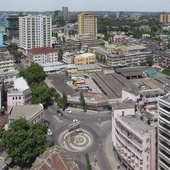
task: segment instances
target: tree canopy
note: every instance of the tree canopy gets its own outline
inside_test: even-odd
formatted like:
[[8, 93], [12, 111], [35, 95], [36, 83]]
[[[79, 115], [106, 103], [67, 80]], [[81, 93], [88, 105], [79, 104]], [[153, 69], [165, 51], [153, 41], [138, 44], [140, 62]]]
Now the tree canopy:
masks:
[[148, 56], [146, 61], [149, 66], [152, 66], [154, 63], [153, 57], [152, 56]]
[[84, 112], [86, 112], [87, 109], [84, 97], [82, 91], [80, 94], [80, 98], [79, 99], [80, 103], [82, 106]]
[[61, 101], [61, 106], [63, 110], [65, 110], [67, 106], [67, 96], [63, 90], [63, 95]]
[[25, 70], [21, 70], [19, 74], [19, 75], [24, 77], [27, 81], [29, 85], [33, 83], [40, 83], [44, 81], [46, 77], [46, 75], [44, 71], [43, 70], [43, 66], [42, 68], [39, 64], [35, 63], [37, 64], [33, 64]]
[[30, 125], [27, 122], [24, 118], [20, 118], [20, 119], [15, 120], [9, 124], [9, 128], [8, 130], [3, 132], [1, 141], [3, 146], [5, 147], [8, 154], [17, 165], [25, 166], [26, 165], [33, 163], [36, 157], [43, 153], [46, 149], [47, 148], [51, 146], [51, 142], [48, 141], [46, 136], [47, 130], [47, 126], [44, 124], [40, 122]]
[[49, 88], [41, 83], [40, 84], [36, 83], [32, 84], [30, 86], [32, 93], [32, 103], [35, 104], [41, 103], [41, 104], [45, 105], [49, 102], [51, 101], [51, 92]]

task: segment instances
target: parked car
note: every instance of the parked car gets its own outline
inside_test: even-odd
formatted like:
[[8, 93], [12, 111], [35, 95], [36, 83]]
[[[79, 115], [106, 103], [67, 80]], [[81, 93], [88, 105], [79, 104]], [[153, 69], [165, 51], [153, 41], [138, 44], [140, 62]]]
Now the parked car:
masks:
[[50, 136], [52, 135], [52, 133], [51, 129], [48, 128], [47, 135]]
[[73, 123], [78, 122], [78, 119], [73, 119]]
[[73, 112], [69, 109], [65, 109], [65, 112], [69, 113]]

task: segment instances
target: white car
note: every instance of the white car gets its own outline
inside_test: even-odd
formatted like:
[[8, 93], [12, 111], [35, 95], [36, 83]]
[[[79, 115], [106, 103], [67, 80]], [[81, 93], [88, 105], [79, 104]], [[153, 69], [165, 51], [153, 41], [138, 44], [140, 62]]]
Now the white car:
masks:
[[78, 122], [78, 119], [73, 119], [73, 123]]
[[52, 134], [52, 133], [51, 129], [48, 129], [47, 134], [49, 136], [53, 135]]
[[65, 109], [65, 112], [69, 113], [73, 112], [69, 109]]

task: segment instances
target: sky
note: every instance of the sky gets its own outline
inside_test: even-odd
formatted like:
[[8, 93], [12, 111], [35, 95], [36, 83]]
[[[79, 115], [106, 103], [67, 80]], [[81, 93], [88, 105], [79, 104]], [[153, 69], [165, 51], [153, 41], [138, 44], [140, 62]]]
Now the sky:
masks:
[[0, 0], [0, 11], [50, 11], [61, 10], [62, 7], [65, 6], [69, 8], [69, 11], [146, 11], [157, 12], [161, 12], [165, 11], [166, 12], [170, 12], [170, 0]]

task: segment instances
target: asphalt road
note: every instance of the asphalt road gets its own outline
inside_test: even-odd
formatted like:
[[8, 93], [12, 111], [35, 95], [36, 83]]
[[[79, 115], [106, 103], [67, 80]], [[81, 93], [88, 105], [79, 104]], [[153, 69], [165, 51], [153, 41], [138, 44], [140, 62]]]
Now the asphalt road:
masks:
[[[92, 146], [85, 151], [83, 152], [76, 153], [70, 152], [71, 155], [73, 159], [79, 166], [81, 170], [86, 170], [86, 165], [85, 158], [84, 154], [87, 153], [89, 154], [91, 162], [93, 162], [93, 155], [96, 154], [97, 159], [97, 163], [100, 169], [101, 170], [112, 170], [114, 169], [110, 164], [108, 159], [109, 155], [108, 156], [105, 150], [105, 146], [106, 140], [108, 136], [111, 132], [111, 116], [108, 114], [102, 115], [94, 114], [96, 115], [79, 114], [75, 113], [69, 114], [65, 112], [64, 111], [64, 115], [60, 118], [62, 119], [62, 123], [58, 121], [54, 116], [58, 116], [56, 112], [57, 110], [57, 105], [53, 105], [48, 107], [45, 111], [44, 115], [44, 119], [50, 122], [50, 129], [52, 130], [53, 134], [50, 138], [54, 143], [59, 145], [60, 144], [58, 140], [59, 135], [65, 130], [66, 130], [69, 124], [71, 124], [73, 119], [76, 119], [81, 120], [81, 128], [82, 128], [90, 132], [93, 137], [94, 140]], [[97, 124], [99, 124], [99, 116], [100, 118], [101, 123], [106, 122], [108, 122], [105, 126], [101, 127]], [[110, 146], [110, 149], [112, 149], [112, 146]]]

